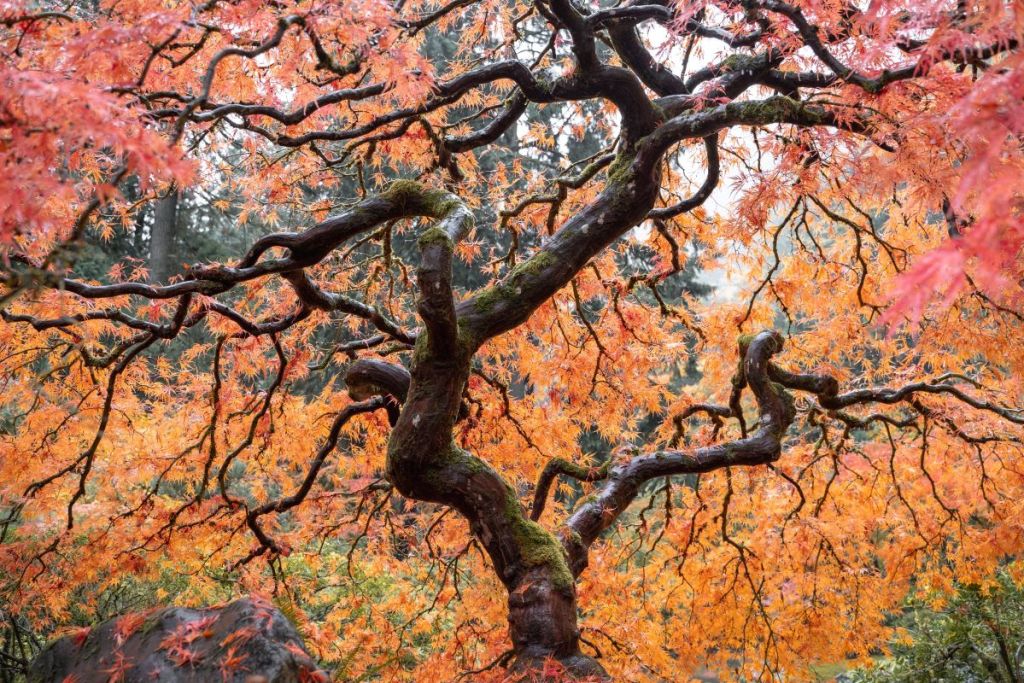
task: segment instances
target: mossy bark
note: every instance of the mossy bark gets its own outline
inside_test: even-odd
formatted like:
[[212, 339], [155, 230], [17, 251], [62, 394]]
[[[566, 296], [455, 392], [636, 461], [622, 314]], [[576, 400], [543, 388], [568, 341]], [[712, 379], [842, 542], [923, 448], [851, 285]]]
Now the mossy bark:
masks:
[[[482, 331], [457, 316], [451, 294], [451, 256], [458, 235], [465, 232], [459, 221], [470, 220], [444, 197], [439, 208], [416, 184], [406, 183], [391, 189], [392, 198], [439, 218], [438, 224], [425, 231], [418, 241], [422, 259], [417, 273], [420, 296], [417, 307], [424, 324], [416, 340], [407, 382], [383, 381], [388, 377], [406, 378], [399, 372], [383, 373], [375, 364], [364, 364], [351, 373], [355, 392], [363, 394], [396, 386], [389, 394], [408, 388], [389, 441], [386, 470], [390, 482], [406, 498], [444, 504], [457, 509], [469, 522], [471, 531], [488, 554], [496, 572], [508, 591], [509, 626], [517, 668], [528, 671], [550, 657], [563, 662], [568, 670], [584, 675], [603, 675], [601, 667], [580, 652], [574, 580], [561, 540], [527, 517], [515, 492], [490, 464], [459, 447], [453, 438], [453, 428], [459, 417], [463, 393], [469, 374], [473, 355], [484, 338]], [[542, 252], [512, 271], [497, 291], [503, 297], [512, 296], [531, 279], [542, 278], [557, 264], [553, 254]]]

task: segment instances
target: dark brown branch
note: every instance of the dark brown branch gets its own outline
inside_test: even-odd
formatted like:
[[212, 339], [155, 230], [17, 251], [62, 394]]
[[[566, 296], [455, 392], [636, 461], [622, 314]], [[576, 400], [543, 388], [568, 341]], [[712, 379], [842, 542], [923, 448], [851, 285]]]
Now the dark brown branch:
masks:
[[512, 96], [504, 109], [486, 125], [479, 130], [463, 136], [444, 137], [444, 144], [447, 150], [453, 153], [465, 152], [493, 142], [514, 125], [526, 110], [528, 100], [519, 89]]
[[[880, 93], [888, 84], [922, 75], [928, 71], [930, 66], [939, 61], [950, 60], [964, 62], [974, 59], [987, 59], [1001, 52], [1015, 49], [1019, 43], [1015, 40], [1004, 41], [994, 45], [971, 48], [959, 48], [942, 52], [938, 55], [930, 55], [916, 62], [892, 69], [883, 69], [876, 77], [868, 77], [843, 63], [830, 51], [820, 35], [818, 30], [806, 17], [801, 9], [780, 0], [760, 0], [756, 5], [772, 12], [785, 16], [796, 28], [803, 41], [813, 52], [817, 58], [836, 74], [840, 79], [854, 84], [870, 93]], [[830, 41], [842, 36], [825, 36]]]
[[717, 186], [720, 176], [720, 159], [718, 147], [717, 134], [705, 137], [704, 141], [707, 158], [707, 174], [704, 182], [694, 195], [687, 199], [670, 206], [652, 209], [648, 214], [648, 218], [663, 220], [677, 216], [692, 210], [702, 205], [710, 196]]
[[75, 17], [64, 12], [48, 11], [29, 14], [17, 14], [0, 17], [0, 25], [8, 27], [12, 27], [18, 24], [30, 24], [39, 21], [53, 20], [62, 21], [75, 21]]
[[[325, 107], [342, 102], [365, 99], [384, 93], [388, 89], [384, 83], [376, 83], [355, 88], [336, 90], [304, 104], [290, 111], [285, 111], [274, 106], [243, 103], [228, 103], [220, 104], [205, 102], [198, 107], [198, 111], [189, 115], [189, 121], [196, 123], [210, 122], [232, 115], [247, 117], [263, 116], [272, 119], [286, 126], [291, 126], [302, 122]], [[185, 114], [186, 109], [158, 109], [147, 114], [151, 119], [176, 118]]]
[[826, 126], [866, 135], [870, 130], [870, 124], [864, 119], [841, 117], [822, 106], [804, 103], [784, 96], [774, 96], [763, 100], [733, 102], [698, 112], [685, 112], [671, 119], [661, 126], [646, 140], [641, 152], [645, 166], [656, 161], [670, 146], [683, 139], [707, 136], [725, 128], [737, 125], [760, 126], [775, 124], [790, 124], [809, 127]]
[[409, 30], [410, 34], [413, 35], [423, 29], [435, 23], [455, 10], [471, 5], [476, 4], [479, 0], [451, 0], [451, 1], [435, 10], [424, 15], [416, 19], [404, 20], [399, 20], [399, 25]]
[[594, 482], [607, 478], [611, 460], [597, 467], [585, 467], [561, 458], [553, 458], [544, 467], [536, 485], [530, 518], [535, 521], [539, 520], [543, 513], [551, 486], [559, 475], [573, 478], [582, 482]]
[[378, 330], [403, 343], [412, 344], [416, 337], [403, 329], [394, 321], [379, 310], [355, 299], [339, 294], [327, 292], [320, 288], [304, 270], [285, 272], [283, 276], [293, 287], [303, 304], [311, 308], [342, 312], [362, 318], [374, 325]]
[[277, 544], [263, 529], [259, 523], [259, 517], [272, 513], [282, 513], [302, 503], [309, 493], [327, 457], [336, 445], [342, 429], [353, 416], [384, 408], [385, 400], [379, 396], [368, 400], [348, 405], [335, 417], [328, 435], [314, 457], [303, 480], [295, 492], [288, 496], [267, 502], [248, 510], [246, 517], [246, 523], [258, 540], [263, 548], [275, 554], [280, 554], [281, 550]]
[[1003, 406], [972, 396], [956, 386], [948, 383], [950, 378], [940, 378], [934, 381], [916, 382], [897, 388], [878, 387], [858, 389], [842, 394], [838, 393], [839, 384], [833, 377], [822, 374], [802, 374], [789, 372], [772, 364], [769, 369], [771, 379], [788, 388], [815, 394], [822, 407], [831, 410], [840, 410], [851, 406], [871, 403], [894, 404], [911, 399], [917, 394], [927, 394], [948, 395], [973, 408], [992, 413], [1014, 424], [1024, 424], [1024, 409]]
[[[274, 395], [281, 386], [283, 382], [287, 365], [287, 359], [278, 338], [274, 337], [273, 342], [278, 361], [278, 370], [273, 380], [264, 393], [263, 398], [259, 407], [250, 419], [248, 431], [242, 441], [224, 457], [218, 472], [218, 483], [221, 494], [227, 503], [234, 508], [240, 502], [232, 498], [228, 491], [227, 476], [230, 466], [239, 455], [251, 446], [254, 440], [259, 423], [269, 411]], [[215, 439], [215, 435], [211, 433], [210, 437]]]
[[384, 397], [390, 423], [393, 427], [397, 422], [401, 407], [406, 401], [411, 380], [410, 374], [402, 366], [373, 359], [359, 359], [352, 363], [346, 370], [344, 378], [349, 395], [356, 401], [366, 400], [374, 396]]
[[758, 429], [749, 437], [690, 451], [660, 451], [639, 456], [611, 468], [607, 482], [593, 499], [580, 506], [565, 523], [563, 538], [574, 574], [579, 575], [587, 565], [587, 550], [601, 531], [614, 523], [636, 497], [644, 483], [652, 479], [679, 474], [706, 472], [731, 466], [768, 464], [776, 460], [781, 452], [781, 439], [795, 415], [792, 400], [787, 393], [768, 379], [769, 358], [783, 349], [783, 338], [775, 332], [763, 332], [749, 341], [743, 357], [743, 377], [757, 399], [760, 417]]

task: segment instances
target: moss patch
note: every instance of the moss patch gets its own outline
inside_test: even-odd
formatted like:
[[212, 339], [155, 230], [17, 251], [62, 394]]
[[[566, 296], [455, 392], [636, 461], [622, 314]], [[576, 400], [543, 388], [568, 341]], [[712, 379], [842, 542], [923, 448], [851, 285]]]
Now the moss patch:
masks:
[[562, 545], [556, 537], [537, 523], [524, 517], [515, 492], [509, 491], [507, 499], [506, 512], [524, 565], [529, 567], [540, 566], [547, 566], [551, 573], [552, 583], [557, 590], [572, 592], [574, 581]]
[[556, 259], [554, 255], [547, 251], [540, 251], [531, 258], [519, 264], [512, 269], [508, 276], [510, 280], [514, 280], [525, 275], [536, 275], [549, 267], [555, 263]]
[[477, 310], [484, 312], [491, 311], [499, 302], [512, 296], [512, 288], [503, 283], [499, 283], [482, 291], [476, 296], [474, 304]]
[[548, 251], [540, 251], [531, 258], [513, 268], [502, 281], [484, 290], [477, 295], [475, 301], [475, 307], [482, 312], [486, 312], [492, 309], [501, 301], [515, 298], [518, 294], [517, 288], [524, 277], [537, 275], [551, 266], [556, 262], [556, 257]]
[[453, 443], [450, 448], [448, 455], [449, 461], [457, 465], [467, 472], [471, 475], [486, 471], [490, 469], [487, 463], [483, 460], [458, 447]]
[[727, 116], [748, 125], [766, 125], [774, 123], [784, 122], [795, 117], [799, 114], [802, 122], [811, 125], [829, 122], [827, 114], [821, 107], [808, 106], [792, 98], [781, 96], [774, 96], [763, 100], [736, 102], [726, 105]]
[[428, 351], [429, 343], [427, 330], [423, 329], [417, 336], [413, 349], [413, 366], [417, 365], [425, 361], [428, 355]]
[[457, 330], [457, 339], [460, 350], [467, 355], [472, 355], [478, 347], [479, 340], [476, 334], [471, 328], [460, 321]]
[[437, 218], [445, 215], [461, 204], [458, 198], [446, 191], [430, 188], [416, 181], [405, 179], [400, 179], [393, 182], [382, 192], [380, 196], [400, 204], [407, 209], [411, 209], [418, 213]]
[[431, 245], [439, 244], [452, 247], [452, 241], [446, 232], [438, 226], [434, 226], [423, 232], [418, 239], [417, 242], [421, 249]]
[[761, 65], [761, 59], [756, 56], [740, 54], [733, 54], [721, 63], [721, 67], [722, 73], [728, 73], [746, 70], [752, 70]]
[[392, 182], [380, 195], [403, 205], [414, 199], [421, 197], [426, 190], [425, 186], [418, 182], [404, 179], [400, 179]]
[[606, 173], [607, 179], [613, 183], [623, 183], [628, 182], [631, 178], [631, 171], [634, 160], [633, 156], [625, 154], [619, 154], [609, 167]]
[[448, 484], [443, 475], [451, 473], [453, 469], [460, 470], [470, 476], [488, 470], [489, 466], [486, 462], [451, 443], [448, 449], [441, 457], [438, 466], [433, 466], [422, 473], [422, 478], [438, 489]]
[[742, 334], [737, 337], [737, 343], [741, 359], [746, 355], [750, 345], [756, 336], [752, 334]]

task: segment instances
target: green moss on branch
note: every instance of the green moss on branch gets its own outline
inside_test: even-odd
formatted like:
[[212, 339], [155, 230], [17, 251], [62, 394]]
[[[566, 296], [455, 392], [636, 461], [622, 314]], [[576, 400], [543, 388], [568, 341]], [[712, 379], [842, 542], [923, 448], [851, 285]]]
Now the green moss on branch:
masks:
[[405, 208], [430, 217], [439, 218], [444, 216], [462, 204], [458, 197], [446, 191], [430, 188], [416, 181], [404, 179], [400, 179], [391, 183], [380, 195], [383, 198], [396, 202]]
[[556, 258], [552, 253], [545, 251], [540, 251], [531, 258], [514, 267], [503, 280], [477, 294], [475, 300], [475, 306], [479, 311], [484, 312], [491, 310], [499, 303], [504, 300], [512, 300], [520, 295], [520, 284], [524, 278], [536, 276], [556, 263]]
[[418, 245], [421, 249], [433, 245], [444, 245], [450, 247], [452, 246], [452, 241], [448, 234], [440, 227], [434, 226], [423, 232], [417, 241]]
[[515, 541], [523, 564], [527, 567], [545, 566], [549, 571], [553, 586], [560, 591], [571, 592], [574, 586], [574, 580], [562, 544], [554, 535], [535, 522], [526, 518], [514, 493], [510, 489], [508, 493], [506, 511]]
[[606, 176], [610, 183], [620, 184], [628, 182], [632, 177], [632, 167], [635, 157], [628, 154], [619, 154], [609, 167], [606, 173]]

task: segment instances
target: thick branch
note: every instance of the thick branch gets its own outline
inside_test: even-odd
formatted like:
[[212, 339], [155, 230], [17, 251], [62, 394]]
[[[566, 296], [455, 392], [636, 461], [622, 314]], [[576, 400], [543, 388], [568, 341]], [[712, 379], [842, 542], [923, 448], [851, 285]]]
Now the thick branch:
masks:
[[539, 520], [543, 513], [551, 486], [559, 475], [572, 478], [582, 482], [594, 482], [607, 478], [610, 465], [610, 461], [596, 467], [584, 467], [561, 458], [553, 458], [545, 466], [537, 482], [530, 516], [533, 521]]
[[916, 382], [897, 388], [878, 387], [858, 389], [842, 394], [838, 393], [838, 382], [833, 377], [822, 374], [799, 374], [786, 371], [772, 364], [769, 369], [771, 379], [786, 387], [815, 394], [822, 407], [831, 410], [838, 410], [852, 406], [871, 403], [893, 404], [909, 400], [919, 393], [948, 395], [973, 408], [994, 414], [1014, 424], [1024, 424], [1024, 409], [1006, 407], [973, 396], [949, 382], [952, 377], [944, 377], [928, 382]]
[[731, 466], [768, 464], [776, 460], [781, 453], [781, 440], [795, 414], [791, 397], [778, 385], [768, 379], [769, 359], [783, 348], [783, 339], [777, 332], [761, 332], [746, 344], [744, 339], [743, 374], [757, 401], [759, 412], [759, 427], [748, 437], [691, 451], [659, 451], [639, 456], [613, 467], [609, 473], [608, 482], [601, 488], [596, 497], [580, 506], [566, 522], [564, 538], [574, 574], [579, 575], [586, 566], [588, 548], [603, 530], [611, 525], [634, 500], [643, 484], [655, 478], [680, 474], [706, 472]]
[[349, 394], [354, 400], [362, 401], [377, 395], [385, 398], [390, 423], [393, 427], [397, 423], [401, 407], [406, 401], [411, 380], [409, 372], [399, 365], [373, 359], [360, 359], [350, 364], [345, 373], [345, 382]]

